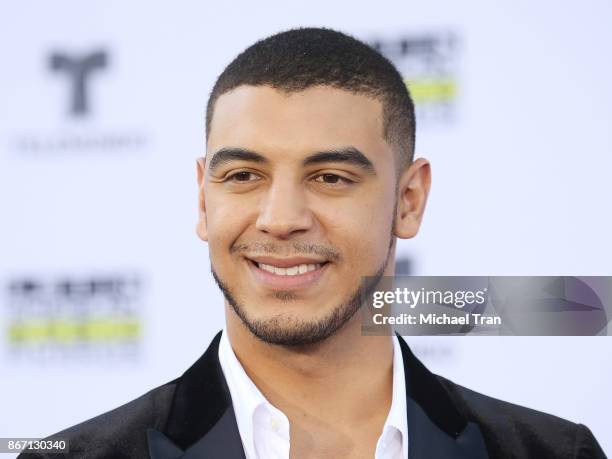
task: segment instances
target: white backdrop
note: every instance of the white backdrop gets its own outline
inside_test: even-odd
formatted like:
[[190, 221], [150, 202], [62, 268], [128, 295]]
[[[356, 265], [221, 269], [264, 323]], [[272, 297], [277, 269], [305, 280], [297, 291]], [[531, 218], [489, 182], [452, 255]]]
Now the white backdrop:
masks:
[[[199, 356], [223, 324], [222, 299], [210, 275], [207, 248], [195, 235], [196, 208], [195, 158], [203, 153], [205, 102], [216, 77], [235, 55], [258, 38], [295, 26], [328, 26], [353, 34], [389, 53], [414, 89], [418, 105], [417, 155], [432, 160], [433, 186], [420, 236], [400, 243], [398, 257], [409, 261], [410, 273], [425, 275], [612, 275], [612, 219], [610, 211], [612, 156], [612, 65], [609, 59], [612, 37], [612, 3], [605, 1], [389, 2], [220, 2], [216, 4], [60, 0], [48, 3], [24, 1], [0, 5], [0, 373], [0, 437], [34, 437], [47, 435], [115, 407], [179, 375]], [[608, 454], [612, 453], [612, 432], [607, 418], [612, 406], [612, 340], [608, 338], [421, 338], [408, 340], [431, 369], [475, 390], [589, 425]], [[83, 74], [83, 92], [78, 93], [78, 71], [89, 67]]]

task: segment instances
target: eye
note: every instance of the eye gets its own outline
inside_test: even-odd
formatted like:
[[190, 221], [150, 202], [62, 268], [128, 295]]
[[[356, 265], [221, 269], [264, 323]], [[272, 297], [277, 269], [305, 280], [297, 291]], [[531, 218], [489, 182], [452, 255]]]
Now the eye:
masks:
[[315, 177], [315, 182], [322, 183], [329, 185], [336, 186], [349, 185], [353, 183], [353, 181], [336, 174], [329, 173], [325, 173]]
[[240, 183], [246, 183], [258, 180], [258, 176], [252, 172], [246, 171], [240, 171], [230, 175], [225, 180], [229, 182]]

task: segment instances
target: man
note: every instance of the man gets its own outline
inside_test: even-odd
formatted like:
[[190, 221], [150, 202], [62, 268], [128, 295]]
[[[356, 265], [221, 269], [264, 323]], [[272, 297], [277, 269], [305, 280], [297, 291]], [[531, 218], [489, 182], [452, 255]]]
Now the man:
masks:
[[206, 352], [184, 375], [123, 406], [53, 436], [70, 440], [71, 457], [96, 458], [146, 457], [161, 458], [421, 458], [604, 458], [604, 453], [587, 427], [472, 392], [426, 370], [400, 336], [362, 336], [358, 311], [362, 289], [371, 290], [382, 276], [393, 276], [396, 238], [413, 238], [419, 229], [430, 186], [430, 164], [424, 159], [413, 160], [415, 132], [414, 107], [399, 73], [388, 60], [366, 45], [346, 35], [327, 29], [305, 28], [281, 33], [256, 43], [237, 57], [218, 78], [208, 102], [206, 121], [207, 142], [206, 157], [197, 161], [199, 208], [198, 236], [208, 243], [213, 276], [225, 296], [226, 328], [214, 338]]

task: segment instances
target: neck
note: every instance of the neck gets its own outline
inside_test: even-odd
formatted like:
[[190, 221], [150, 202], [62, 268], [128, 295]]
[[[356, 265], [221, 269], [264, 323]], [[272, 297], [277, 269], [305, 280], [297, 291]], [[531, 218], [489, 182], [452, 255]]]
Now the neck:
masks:
[[281, 346], [262, 342], [247, 329], [226, 303], [226, 316], [228, 337], [234, 351], [246, 372], [268, 401], [286, 414], [291, 419], [311, 416], [338, 425], [350, 426], [366, 419], [377, 419], [382, 426], [390, 407], [392, 396], [392, 375], [393, 343], [390, 336], [362, 336], [359, 313], [333, 335], [318, 343], [302, 346]]

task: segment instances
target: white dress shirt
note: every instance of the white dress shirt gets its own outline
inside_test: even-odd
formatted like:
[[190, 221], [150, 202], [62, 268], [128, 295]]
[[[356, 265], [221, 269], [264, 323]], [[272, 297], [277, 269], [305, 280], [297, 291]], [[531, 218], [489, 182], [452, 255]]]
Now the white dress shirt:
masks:
[[[290, 439], [290, 425], [286, 415], [270, 403], [263, 395], [246, 373], [234, 353], [224, 328], [219, 347], [219, 360], [230, 392], [240, 435], [247, 459], [289, 459]], [[391, 407], [376, 446], [375, 459], [407, 459], [408, 437], [406, 407], [406, 397], [403, 360], [397, 336], [393, 336], [393, 383]]]

